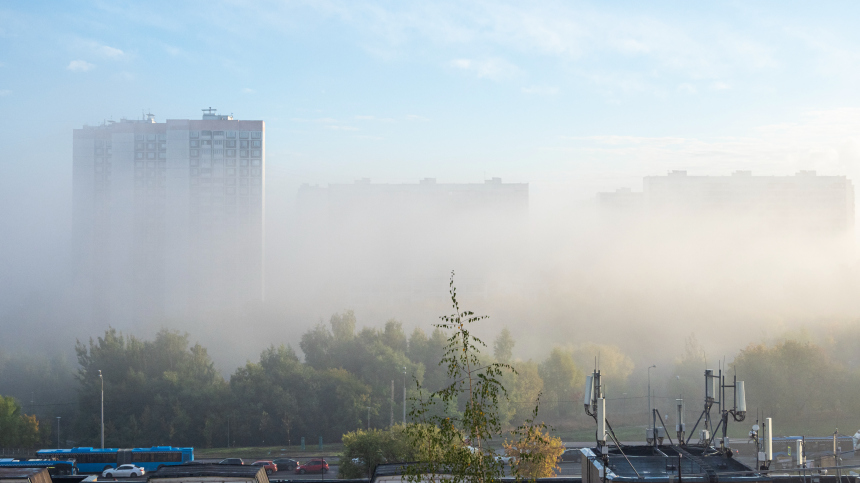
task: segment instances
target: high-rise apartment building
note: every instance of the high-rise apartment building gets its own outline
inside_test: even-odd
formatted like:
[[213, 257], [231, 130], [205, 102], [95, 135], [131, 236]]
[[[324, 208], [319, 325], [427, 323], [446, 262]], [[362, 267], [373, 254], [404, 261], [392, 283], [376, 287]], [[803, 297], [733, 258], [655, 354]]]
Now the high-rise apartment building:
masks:
[[140, 120], [125, 120], [74, 130], [73, 149], [74, 234], [81, 284], [92, 294], [93, 314], [97, 320], [128, 316], [139, 320], [209, 307], [225, 307], [263, 298], [263, 248], [265, 197], [265, 126], [263, 121], [242, 121], [208, 111], [201, 120], [172, 120], [157, 124], [151, 114]]

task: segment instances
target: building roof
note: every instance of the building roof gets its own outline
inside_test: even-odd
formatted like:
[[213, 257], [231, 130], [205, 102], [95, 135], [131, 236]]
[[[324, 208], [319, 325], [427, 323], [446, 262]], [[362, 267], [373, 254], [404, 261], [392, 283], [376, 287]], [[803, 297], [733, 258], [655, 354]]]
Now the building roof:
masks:
[[195, 477], [214, 477], [237, 478], [247, 479], [252, 478], [256, 479], [259, 483], [268, 483], [268, 478], [264, 466], [244, 465], [198, 464], [186, 464], [184, 465], [177, 465], [165, 466], [154, 472], [148, 474], [148, 479]]

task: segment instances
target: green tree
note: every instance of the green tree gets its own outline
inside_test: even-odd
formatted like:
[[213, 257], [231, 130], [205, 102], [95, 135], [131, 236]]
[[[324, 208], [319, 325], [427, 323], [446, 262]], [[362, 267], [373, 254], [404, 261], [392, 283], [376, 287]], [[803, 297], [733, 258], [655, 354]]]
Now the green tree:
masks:
[[[495, 362], [486, 364], [480, 360], [480, 348], [487, 346], [471, 333], [470, 325], [486, 318], [460, 308], [452, 273], [448, 289], [454, 313], [441, 317], [442, 322], [435, 327], [449, 332], [445, 353], [439, 364], [447, 367], [447, 376], [451, 382], [445, 387], [426, 396], [420, 390], [410, 414], [417, 424], [409, 425], [406, 430], [413, 441], [419, 442], [428, 458], [419, 465], [407, 468], [407, 481], [424, 481], [429, 474], [430, 479], [448, 482], [485, 482], [496, 481], [504, 475], [502, 464], [489, 447], [489, 442], [501, 434], [501, 423], [497, 410], [501, 398], [507, 395], [498, 378], [506, 371], [514, 371], [511, 366]], [[447, 406], [461, 404], [461, 414], [455, 418], [433, 411], [435, 406]]]
[[494, 355], [497, 361], [505, 363], [510, 363], [512, 358], [512, 353], [515, 342], [510, 332], [507, 327], [504, 327], [494, 342]]
[[398, 424], [388, 429], [384, 430], [373, 429], [369, 430], [357, 430], [343, 435], [343, 452], [340, 457], [338, 478], [370, 478], [375, 467], [381, 463], [414, 461], [421, 458], [415, 451], [416, 446], [410, 439], [409, 435], [402, 424]]
[[576, 365], [570, 352], [557, 347], [551, 351], [548, 358], [539, 365], [539, 374], [543, 380], [546, 391], [551, 396], [551, 405], [555, 407], [557, 415], [560, 418], [570, 414], [570, 408], [578, 407], [574, 402], [579, 395], [578, 391], [581, 386], [580, 381], [584, 380], [582, 372]]
[[39, 440], [39, 423], [35, 416], [23, 414], [20, 406], [14, 398], [0, 396], [0, 447], [4, 448], [23, 447], [34, 447]]

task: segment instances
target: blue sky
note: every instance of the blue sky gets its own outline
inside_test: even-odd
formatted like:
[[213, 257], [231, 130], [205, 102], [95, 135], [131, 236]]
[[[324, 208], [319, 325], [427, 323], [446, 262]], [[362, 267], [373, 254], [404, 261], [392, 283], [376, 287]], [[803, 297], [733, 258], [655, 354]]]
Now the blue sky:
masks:
[[423, 176], [443, 181], [478, 182], [486, 176], [531, 183], [536, 207], [544, 200], [576, 202], [591, 199], [596, 191], [625, 186], [639, 189], [641, 176], [682, 168], [698, 174], [726, 174], [737, 168], [764, 174], [792, 174], [800, 168], [853, 176], [860, 153], [860, 102], [860, 44], [855, 23], [860, 5], [854, 3], [748, 2], [373, 2], [369, 1], [141, 2], [0, 2], [0, 97], [2, 141], [14, 162], [2, 182], [14, 208], [21, 193], [60, 204], [70, 194], [71, 128], [153, 111], [157, 119], [197, 117], [208, 105], [242, 118], [266, 120], [269, 199], [288, 203], [300, 183], [348, 182], [365, 176], [380, 182], [416, 181]]

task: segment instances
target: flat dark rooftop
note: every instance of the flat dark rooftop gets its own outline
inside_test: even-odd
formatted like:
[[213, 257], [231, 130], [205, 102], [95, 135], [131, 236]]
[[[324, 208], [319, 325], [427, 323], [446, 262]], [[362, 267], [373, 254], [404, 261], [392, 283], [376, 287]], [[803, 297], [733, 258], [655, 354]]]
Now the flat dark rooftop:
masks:
[[[772, 481], [769, 477], [764, 476], [737, 460], [720, 454], [713, 447], [689, 446], [622, 446], [623, 453], [615, 446], [609, 447], [607, 480], [618, 481], [648, 479], [666, 481], [677, 477], [680, 471], [681, 478], [691, 481], [714, 481], [718, 478], [722, 482]], [[599, 448], [589, 448], [590, 456], [599, 455]], [[583, 462], [588, 465], [601, 464], [598, 459], [597, 463]]]

